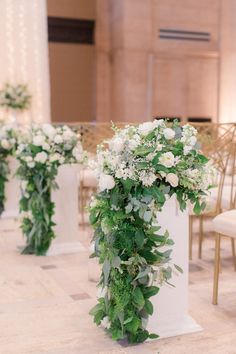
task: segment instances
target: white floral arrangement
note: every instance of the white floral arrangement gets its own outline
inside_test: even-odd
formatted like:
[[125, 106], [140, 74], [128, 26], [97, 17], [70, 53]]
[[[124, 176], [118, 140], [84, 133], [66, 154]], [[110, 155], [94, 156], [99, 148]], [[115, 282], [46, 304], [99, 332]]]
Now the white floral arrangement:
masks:
[[[156, 120], [153, 122], [146, 122], [138, 126], [128, 126], [122, 130], [117, 130], [114, 136], [108, 143], [110, 149], [105, 149], [102, 145], [98, 151], [97, 162], [97, 173], [99, 177], [99, 183], [100, 191], [111, 189], [115, 186], [115, 179], [130, 179], [134, 181], [139, 182], [146, 187], [151, 187], [157, 180], [168, 184], [174, 188], [186, 187], [192, 190], [206, 190], [207, 186], [212, 182], [213, 169], [211, 165], [204, 156], [200, 154], [200, 159], [197, 164], [194, 158], [195, 152], [200, 149], [197, 140], [197, 130], [192, 126], [187, 124], [180, 128], [177, 122], [170, 128], [165, 120]], [[157, 170], [156, 165], [160, 168]]]
[[17, 133], [15, 129], [10, 125], [6, 125], [2, 124], [4, 125], [0, 125], [0, 216], [4, 210], [4, 205], [6, 197], [5, 196], [5, 185], [8, 180], [9, 173], [8, 158], [9, 156], [13, 155], [14, 152], [16, 148], [17, 140]]
[[51, 189], [57, 187], [55, 181], [59, 166], [66, 164], [82, 164], [86, 159], [80, 140], [80, 136], [67, 126], [61, 126], [55, 127], [49, 124], [44, 124], [41, 126], [33, 126], [23, 137], [20, 142], [16, 151], [16, 156], [20, 164], [17, 174], [21, 180], [22, 197], [20, 201], [20, 209], [23, 214], [22, 229], [27, 239], [27, 245], [22, 253], [34, 253], [38, 255], [45, 255], [51, 243], [51, 241], [55, 236], [53, 229], [54, 224], [52, 220], [54, 205], [50, 199]]
[[149, 338], [157, 338], [156, 334], [148, 332], [146, 328], [148, 316], [153, 314], [154, 310], [150, 298], [158, 294], [162, 284], [170, 284], [173, 271], [182, 272], [181, 268], [171, 262], [171, 247], [174, 243], [167, 231], [163, 234], [158, 223], [158, 215], [165, 203], [172, 195], [176, 195], [181, 210], [186, 209], [189, 203], [193, 204], [194, 213], [199, 214], [206, 207], [203, 199], [212, 183], [213, 169], [207, 158], [201, 153], [197, 140], [197, 130], [189, 124], [181, 127], [177, 121], [170, 123], [164, 120], [156, 120], [152, 122], [146, 122], [137, 126], [127, 126], [121, 130], [114, 127], [115, 133], [113, 138], [99, 147], [97, 155], [97, 171], [99, 182], [99, 192], [94, 195], [90, 204], [90, 222], [95, 230], [93, 240], [95, 249], [91, 257], [98, 257], [102, 268], [99, 285], [102, 289], [97, 304], [90, 312], [96, 324], [104, 327], [114, 340], [126, 338], [132, 343], [140, 343]]
[[14, 85], [12, 85], [8, 83], [6, 83], [4, 87], [0, 92], [0, 106], [4, 107], [4, 108], [22, 111], [27, 109], [30, 107], [31, 101], [31, 96], [28, 92], [28, 90], [27, 85], [20, 84]]

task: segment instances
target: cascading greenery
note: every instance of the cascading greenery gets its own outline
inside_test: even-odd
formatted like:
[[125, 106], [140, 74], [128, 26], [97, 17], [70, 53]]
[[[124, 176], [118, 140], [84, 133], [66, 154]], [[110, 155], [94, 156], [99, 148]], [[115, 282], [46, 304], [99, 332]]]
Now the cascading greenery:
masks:
[[1, 125], [0, 128], [0, 217], [4, 210], [4, 205], [6, 197], [5, 194], [5, 187], [10, 172], [9, 168], [9, 164], [8, 160], [9, 156], [13, 155], [13, 153], [16, 147], [16, 131], [12, 129], [13, 128], [7, 125]]
[[212, 171], [207, 159], [198, 150], [195, 129], [188, 125], [181, 129], [176, 121], [172, 126], [163, 121], [149, 122], [136, 127], [129, 126], [122, 130], [116, 130], [115, 136], [109, 143], [108, 149], [102, 146], [98, 152], [98, 168], [100, 192], [92, 198], [90, 209], [90, 221], [94, 228], [94, 244], [95, 250], [91, 257], [98, 257], [102, 268], [102, 272], [99, 284], [100, 292], [98, 303], [89, 313], [94, 316], [94, 322], [105, 327], [114, 340], [126, 338], [132, 343], [142, 342], [149, 338], [156, 338], [157, 334], [149, 333], [147, 329], [148, 316], [153, 315], [153, 306], [151, 300], [159, 291], [163, 283], [170, 284], [173, 269], [182, 272], [179, 266], [171, 263], [171, 254], [173, 241], [169, 236], [168, 231], [161, 232], [161, 228], [158, 224], [158, 213], [162, 208], [167, 198], [175, 194], [179, 203], [181, 210], [185, 209], [188, 201], [194, 204], [194, 211], [199, 214], [206, 205], [201, 199], [210, 185]]
[[22, 196], [20, 202], [20, 209], [22, 216], [22, 222], [21, 226], [23, 233], [26, 237], [26, 246], [22, 252], [24, 254], [28, 254], [45, 255], [55, 235], [53, 228], [55, 224], [53, 221], [54, 209], [54, 204], [51, 199], [51, 191], [58, 187], [55, 180], [57, 175], [59, 166], [64, 164], [83, 163], [84, 156], [81, 144], [79, 140], [79, 136], [66, 126], [53, 128], [50, 124], [45, 124], [40, 127], [32, 127], [29, 132], [22, 140], [16, 152], [17, 158], [20, 163], [17, 174], [21, 181]]

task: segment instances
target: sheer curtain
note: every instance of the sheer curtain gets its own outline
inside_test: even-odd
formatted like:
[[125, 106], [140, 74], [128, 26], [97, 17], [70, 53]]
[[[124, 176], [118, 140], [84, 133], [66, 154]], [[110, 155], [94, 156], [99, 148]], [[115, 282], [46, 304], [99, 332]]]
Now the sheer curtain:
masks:
[[20, 117], [21, 123], [38, 122], [38, 123], [50, 121], [50, 97], [49, 76], [47, 22], [46, 0], [0, 0], [0, 88], [7, 82], [12, 84], [23, 83], [27, 84], [33, 97], [31, 111], [23, 113]]

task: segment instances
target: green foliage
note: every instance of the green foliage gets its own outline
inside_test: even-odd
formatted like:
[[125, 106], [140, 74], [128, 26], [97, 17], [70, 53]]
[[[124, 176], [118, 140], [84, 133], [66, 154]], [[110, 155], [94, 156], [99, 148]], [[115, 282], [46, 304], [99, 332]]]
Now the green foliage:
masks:
[[17, 175], [24, 180], [27, 178], [27, 182], [26, 195], [22, 194], [20, 201], [20, 211], [26, 214], [22, 221], [21, 227], [23, 232], [26, 237], [26, 246], [22, 252], [24, 254], [28, 254], [45, 255], [51, 244], [52, 239], [56, 237], [53, 229], [54, 223], [52, 219], [54, 212], [54, 204], [51, 200], [51, 189], [57, 173], [57, 168], [48, 169], [48, 167], [44, 165], [40, 165], [40, 168], [36, 171], [33, 169], [28, 169], [26, 165], [21, 165], [18, 170]]

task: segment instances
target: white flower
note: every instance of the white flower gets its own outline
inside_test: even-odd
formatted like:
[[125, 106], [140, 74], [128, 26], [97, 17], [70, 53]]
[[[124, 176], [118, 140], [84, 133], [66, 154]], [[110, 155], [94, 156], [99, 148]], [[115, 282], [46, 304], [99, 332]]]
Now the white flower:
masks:
[[184, 152], [183, 150], [184, 154], [185, 155], [190, 154], [188, 153], [192, 150], [192, 146], [186, 145], [184, 147]]
[[41, 163], [45, 163], [48, 157], [48, 154], [46, 152], [42, 151], [42, 152], [37, 153], [34, 159], [35, 161]]
[[23, 159], [27, 162], [32, 162], [33, 160], [32, 156], [27, 156]]
[[63, 141], [63, 139], [61, 135], [57, 134], [56, 136], [55, 134], [54, 141], [56, 144], [61, 144]]
[[61, 165], [64, 164], [65, 160], [65, 157], [64, 156], [60, 156], [59, 161], [59, 162]]
[[101, 326], [106, 329], [109, 329], [111, 325], [111, 324], [108, 317], [106, 316], [102, 319], [101, 324]]
[[25, 146], [25, 145], [21, 143], [21, 144], [18, 145], [17, 152], [19, 154], [24, 150]]
[[35, 162], [28, 162], [27, 165], [29, 168], [34, 168], [35, 166]]
[[197, 140], [196, 136], [192, 136], [189, 140], [189, 144], [192, 146], [194, 146], [196, 144]]
[[140, 180], [144, 186], [148, 186], [147, 187], [152, 185], [157, 178], [157, 175], [154, 173], [150, 171], [146, 171], [144, 170], [140, 172]]
[[[103, 297], [103, 298], [107, 295], [108, 291], [108, 287], [106, 286], [102, 287], [100, 286], [97, 291], [97, 298], [99, 298]], [[95, 250], [94, 248], [94, 250], [93, 253]]]
[[44, 144], [43, 142], [42, 148], [47, 151], [51, 150], [50, 149], [50, 145], [46, 142]]
[[163, 130], [164, 137], [168, 140], [173, 139], [175, 136], [175, 132], [174, 130], [170, 128], [167, 128]]
[[109, 190], [114, 188], [115, 186], [115, 179], [110, 175], [105, 174], [101, 174], [99, 180], [99, 187], [100, 191]]
[[144, 123], [139, 125], [138, 129], [140, 134], [144, 136], [148, 135], [155, 127], [154, 123], [152, 122], [146, 122]]
[[7, 139], [3, 139], [1, 142], [1, 145], [3, 149], [8, 150], [12, 147], [11, 146], [8, 140]]
[[46, 136], [47, 136], [51, 139], [53, 139], [54, 135], [55, 137], [56, 131], [56, 130], [52, 125], [48, 124], [43, 124], [42, 126], [42, 130]]
[[177, 187], [179, 182], [179, 179], [177, 175], [173, 173], [168, 173], [166, 177], [166, 181], [173, 187]]
[[173, 166], [174, 166], [175, 162], [175, 158], [172, 152], [165, 152], [167, 153], [163, 153], [160, 157], [159, 160], [160, 164], [161, 164], [166, 167], [169, 168]]
[[72, 153], [73, 157], [78, 161], [80, 161], [82, 159], [83, 153], [82, 146], [79, 144], [78, 144], [73, 148]]
[[33, 144], [36, 146], [42, 146], [45, 142], [45, 136], [41, 135], [35, 135], [33, 138]]
[[49, 159], [51, 163], [52, 162], [59, 161], [61, 156], [59, 153], [55, 153], [51, 155]]
[[75, 134], [74, 133], [71, 129], [67, 128], [66, 129], [63, 133], [62, 138], [63, 136], [63, 140], [67, 141], [71, 139], [72, 139]]
[[109, 141], [109, 148], [114, 151], [118, 153], [120, 153], [122, 150], [124, 146], [124, 144], [123, 140], [119, 137], [115, 137]]

